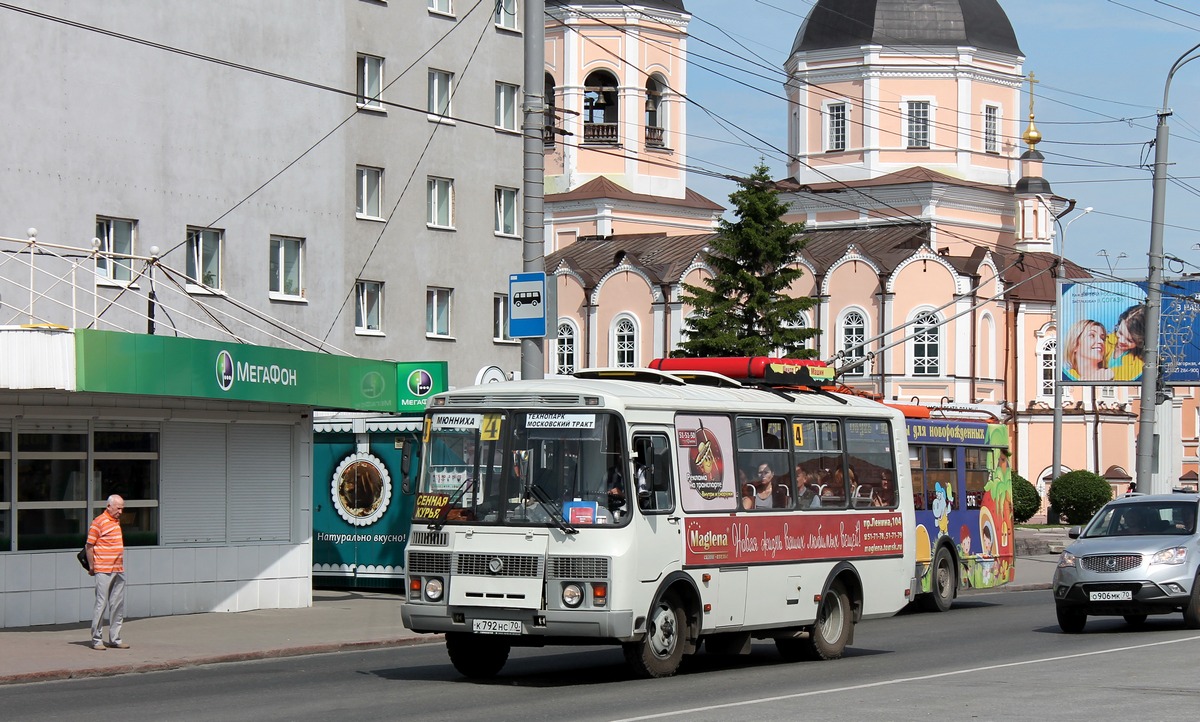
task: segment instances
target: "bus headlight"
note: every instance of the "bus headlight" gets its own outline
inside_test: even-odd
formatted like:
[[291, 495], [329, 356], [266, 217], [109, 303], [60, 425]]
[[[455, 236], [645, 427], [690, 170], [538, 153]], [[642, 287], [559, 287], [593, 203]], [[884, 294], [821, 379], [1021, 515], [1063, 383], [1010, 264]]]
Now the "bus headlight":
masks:
[[441, 600], [443, 593], [443, 583], [441, 579], [437, 578], [431, 578], [426, 581], [425, 586], [425, 596], [427, 600], [435, 602]]
[[583, 589], [578, 583], [570, 583], [563, 586], [562, 599], [564, 605], [570, 608], [575, 608], [579, 607], [583, 600]]

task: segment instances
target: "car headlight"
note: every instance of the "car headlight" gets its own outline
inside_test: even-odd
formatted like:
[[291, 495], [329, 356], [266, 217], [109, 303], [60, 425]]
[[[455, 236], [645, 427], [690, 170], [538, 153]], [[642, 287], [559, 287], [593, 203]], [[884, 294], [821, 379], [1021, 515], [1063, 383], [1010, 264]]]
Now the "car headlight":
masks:
[[425, 588], [425, 595], [428, 600], [435, 602], [441, 599], [443, 592], [443, 583], [441, 579], [436, 578], [432, 578], [426, 581]]
[[1069, 551], [1063, 551], [1060, 556], [1057, 567], [1061, 569], [1064, 568], [1074, 568], [1077, 563], [1077, 556]]
[[1154, 554], [1150, 558], [1150, 564], [1172, 564], [1176, 565], [1186, 563], [1187, 559], [1187, 549], [1183, 546], [1162, 550]]
[[579, 584], [571, 583], [564, 586], [562, 592], [562, 600], [565, 606], [572, 608], [576, 608], [582, 603], [583, 597], [583, 590]]

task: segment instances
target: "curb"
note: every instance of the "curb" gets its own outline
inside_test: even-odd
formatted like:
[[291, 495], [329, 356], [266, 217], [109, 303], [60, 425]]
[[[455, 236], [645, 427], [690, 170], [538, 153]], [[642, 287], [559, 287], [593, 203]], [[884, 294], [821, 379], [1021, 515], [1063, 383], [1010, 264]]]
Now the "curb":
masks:
[[203, 665], [274, 659], [349, 651], [358, 651], [403, 646], [413, 646], [442, 639], [442, 635], [425, 635], [382, 640], [317, 644], [303, 646], [252, 651], [164, 661], [79, 669], [42, 670], [0, 677], [0, 686], [14, 684], [115, 676], [138, 673], [167, 671]]

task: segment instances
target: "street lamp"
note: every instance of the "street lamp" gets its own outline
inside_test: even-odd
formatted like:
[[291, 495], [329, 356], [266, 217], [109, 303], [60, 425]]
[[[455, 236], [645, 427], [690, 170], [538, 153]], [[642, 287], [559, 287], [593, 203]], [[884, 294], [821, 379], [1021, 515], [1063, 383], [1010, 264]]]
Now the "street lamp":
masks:
[[1153, 172], [1151, 233], [1148, 256], [1149, 268], [1145, 318], [1146, 330], [1143, 373], [1141, 381], [1139, 420], [1136, 447], [1136, 466], [1135, 481], [1141, 489], [1147, 488], [1152, 493], [1166, 492], [1160, 479], [1154, 477], [1157, 441], [1155, 430], [1160, 370], [1159, 352], [1160, 332], [1159, 324], [1162, 288], [1163, 237], [1167, 172], [1169, 129], [1166, 120], [1172, 113], [1168, 105], [1170, 86], [1174, 74], [1184, 65], [1200, 56], [1195, 54], [1200, 48], [1198, 43], [1179, 57], [1169, 70], [1164, 86], [1163, 103], [1158, 115], [1155, 144], [1155, 160]]
[[[1056, 362], [1055, 368], [1052, 451], [1052, 481], [1057, 479], [1061, 473], [1062, 439], [1062, 372]], [[1094, 208], [1089, 206], [1084, 209], [1082, 213], [1066, 223], [1060, 235], [1058, 253], [1058, 263], [1055, 270], [1056, 282], [1056, 344], [1060, 343], [1064, 336], [1061, 326], [1062, 322], [1061, 291], [1058, 281], [1062, 280], [1066, 237], [1071, 224], [1092, 212]], [[1060, 217], [1056, 217], [1055, 222], [1061, 224]], [[1061, 358], [1062, 349], [1059, 349], [1058, 357]], [[1068, 210], [1075, 205], [1072, 200]], [[1044, 200], [1038, 195], [1039, 200]]]

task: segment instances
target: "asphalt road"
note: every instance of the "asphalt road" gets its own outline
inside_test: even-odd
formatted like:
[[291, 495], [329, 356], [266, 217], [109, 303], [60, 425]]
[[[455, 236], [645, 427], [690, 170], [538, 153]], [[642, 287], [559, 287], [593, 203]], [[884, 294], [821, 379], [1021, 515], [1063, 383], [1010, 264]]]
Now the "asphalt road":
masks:
[[165, 672], [10, 686], [0, 689], [0, 707], [6, 720], [95, 720], [98, 714], [127, 722], [172, 719], [207, 720], [512, 720], [767, 720], [1018, 719], [1042, 717], [1070, 720], [1194, 719], [1200, 698], [1194, 666], [1200, 655], [1200, 633], [1183, 627], [1181, 616], [1152, 618], [1142, 630], [1131, 629], [1120, 619], [1092, 619], [1083, 635], [1064, 635], [1058, 630], [1048, 590], [981, 593], [960, 599], [947, 614], [910, 614], [862, 623], [844, 660], [783, 664], [771, 643], [757, 642], [745, 657], [696, 656], [677, 677], [660, 680], [633, 680], [615, 647], [516, 649], [499, 678], [483, 683], [462, 679], [451, 666], [440, 643], [394, 649], [220, 665]]

